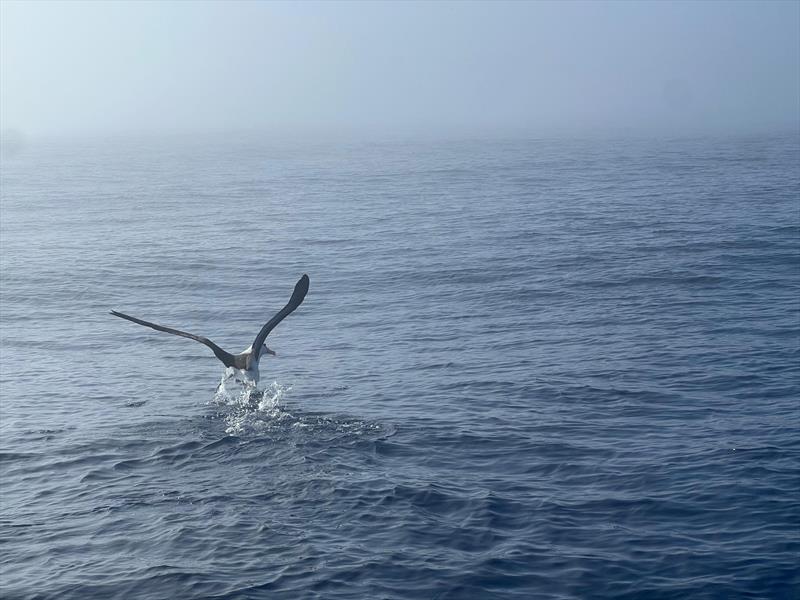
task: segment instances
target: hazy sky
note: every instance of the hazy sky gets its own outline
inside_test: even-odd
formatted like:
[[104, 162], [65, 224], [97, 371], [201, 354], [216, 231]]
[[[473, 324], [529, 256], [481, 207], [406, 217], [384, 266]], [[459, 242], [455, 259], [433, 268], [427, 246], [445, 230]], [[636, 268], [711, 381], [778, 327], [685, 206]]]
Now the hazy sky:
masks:
[[293, 134], [538, 134], [614, 132], [701, 132], [778, 130], [798, 127], [800, 104], [800, 2], [725, 2], [403, 3], [131, 2], [18, 2], [0, 1], [0, 126], [29, 134], [248, 130]]

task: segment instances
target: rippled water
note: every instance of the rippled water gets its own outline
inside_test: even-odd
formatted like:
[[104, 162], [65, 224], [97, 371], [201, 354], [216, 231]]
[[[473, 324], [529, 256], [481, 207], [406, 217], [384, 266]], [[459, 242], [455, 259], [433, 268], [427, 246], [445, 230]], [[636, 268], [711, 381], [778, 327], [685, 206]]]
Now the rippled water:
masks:
[[[3, 598], [707, 598], [797, 598], [800, 588], [800, 416], [800, 143], [796, 137], [718, 139], [354, 144], [277, 142], [244, 138], [180, 138], [33, 143], [2, 161], [2, 296], [0, 592]], [[262, 360], [263, 396], [246, 398], [235, 387], [214, 394], [224, 367], [201, 345], [110, 317], [111, 308], [208, 336], [230, 351], [249, 345], [261, 324], [286, 302], [296, 279], [306, 271], [312, 279], [308, 299], [267, 340], [279, 357]]]

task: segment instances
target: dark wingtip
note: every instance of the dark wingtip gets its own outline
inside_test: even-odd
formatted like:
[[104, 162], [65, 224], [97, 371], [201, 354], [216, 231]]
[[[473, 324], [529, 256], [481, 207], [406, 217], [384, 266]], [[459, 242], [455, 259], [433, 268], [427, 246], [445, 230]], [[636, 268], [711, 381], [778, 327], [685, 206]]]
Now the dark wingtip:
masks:
[[309, 289], [309, 278], [307, 274], [304, 274], [298, 281], [293, 292], [291, 302], [295, 304], [295, 306], [302, 302], [306, 295]]

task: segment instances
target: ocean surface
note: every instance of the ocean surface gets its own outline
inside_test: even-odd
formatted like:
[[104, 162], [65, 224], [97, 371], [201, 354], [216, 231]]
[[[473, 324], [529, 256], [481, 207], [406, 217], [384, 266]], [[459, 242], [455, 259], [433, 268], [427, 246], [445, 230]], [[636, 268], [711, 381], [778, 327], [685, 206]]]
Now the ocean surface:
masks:
[[[0, 170], [0, 394], [0, 597], [7, 599], [418, 599], [743, 598], [798, 599], [800, 589], [800, 139], [795, 136], [756, 137], [363, 143], [281, 141], [240, 136], [31, 141], [6, 151]], [[306, 301], [266, 341], [279, 355], [261, 360], [262, 397], [220, 383], [223, 367], [205, 346], [112, 317], [110, 308], [206, 336], [230, 351], [241, 351], [285, 301], [303, 272], [312, 278]]]

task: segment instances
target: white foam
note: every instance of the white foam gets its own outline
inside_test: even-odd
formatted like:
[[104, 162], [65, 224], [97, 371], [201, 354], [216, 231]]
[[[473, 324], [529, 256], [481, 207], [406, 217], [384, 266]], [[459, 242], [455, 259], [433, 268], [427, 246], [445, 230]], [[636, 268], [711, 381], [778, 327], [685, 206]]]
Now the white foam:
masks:
[[233, 435], [239, 435], [247, 432], [268, 430], [292, 418], [282, 405], [282, 401], [285, 395], [291, 390], [290, 386], [281, 385], [276, 381], [262, 389], [250, 382], [243, 383], [226, 373], [222, 378], [213, 399], [214, 403], [226, 407], [226, 433]]

